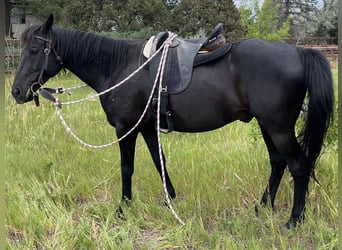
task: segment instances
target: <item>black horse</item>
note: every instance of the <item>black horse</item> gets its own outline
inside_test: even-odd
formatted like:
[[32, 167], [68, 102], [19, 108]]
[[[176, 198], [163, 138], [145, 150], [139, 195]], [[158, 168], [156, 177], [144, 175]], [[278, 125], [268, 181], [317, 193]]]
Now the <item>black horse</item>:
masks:
[[[236, 120], [248, 122], [255, 117], [259, 125], [268, 150], [272, 169], [268, 184], [261, 200], [262, 205], [273, 204], [284, 170], [288, 166], [294, 180], [294, 198], [291, 216], [286, 226], [294, 226], [304, 219], [305, 202], [309, 180], [320, 152], [326, 132], [332, 119], [333, 107], [333, 84], [329, 63], [321, 53], [315, 50], [300, 48], [280, 43], [254, 39], [233, 43], [230, 53], [209, 63], [205, 63], [193, 69], [193, 73], [189, 87], [181, 93], [169, 96], [169, 104], [174, 130], [182, 132], [199, 132], [213, 130]], [[14, 81], [12, 93], [17, 102], [21, 104], [33, 100], [34, 84], [38, 82], [42, 84], [59, 72], [63, 66], [71, 71], [97, 92], [103, 91], [117, 83], [140, 66], [144, 40], [117, 40], [90, 33], [53, 27], [53, 15], [43, 25], [30, 27], [22, 34], [23, 46], [22, 57]], [[149, 75], [148, 69], [144, 68], [126, 84], [100, 97], [101, 103], [110, 124], [115, 127], [117, 136], [121, 137], [134, 125], [143, 111], [153, 83]], [[157, 169], [161, 174], [161, 165], [159, 155], [154, 113], [151, 106], [140, 124], [128, 137], [119, 143], [121, 155], [122, 200], [132, 200], [131, 180], [134, 169], [135, 148], [137, 135], [141, 133], [148, 147]], [[309, 97], [308, 114], [303, 131], [297, 140], [294, 128], [307, 92]], [[170, 197], [175, 198], [175, 191], [166, 171], [166, 185]], [[45, 54], [47, 47], [54, 53]]]

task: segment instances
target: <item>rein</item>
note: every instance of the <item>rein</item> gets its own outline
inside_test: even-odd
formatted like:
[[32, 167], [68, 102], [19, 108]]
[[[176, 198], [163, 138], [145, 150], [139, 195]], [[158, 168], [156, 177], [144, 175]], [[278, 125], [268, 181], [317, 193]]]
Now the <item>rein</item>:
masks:
[[[172, 44], [173, 39], [178, 35], [169, 32], [169, 36], [155, 53], [148, 58], [144, 63], [128, 76], [117, 84], [101, 92], [89, 97], [69, 102], [60, 102], [58, 98], [55, 98], [52, 94], [56, 93], [60, 94], [66, 92], [70, 94], [65, 88], [59, 88], [55, 89], [42, 87], [42, 75], [48, 64], [48, 56], [52, 48], [52, 40], [47, 39], [40, 37], [35, 37], [46, 41], [49, 45], [49, 49], [45, 52], [46, 48], [44, 52], [46, 56], [45, 59], [41, 74], [38, 79], [38, 87], [35, 91], [32, 87], [36, 84], [31, 85], [31, 90], [35, 98], [36, 105], [39, 106], [38, 95], [39, 95], [53, 102], [56, 108], [56, 112], [67, 132], [71, 134], [74, 138], [76, 140], [83, 145], [94, 149], [98, 149], [108, 147], [121, 141], [134, 131], [141, 122], [147, 111], [150, 105], [159, 81], [158, 89], [157, 112], [157, 128], [158, 150], [160, 159], [162, 176], [163, 188], [167, 203], [167, 205], [174, 217], [183, 225], [185, 225], [176, 212], [173, 207], [166, 187], [165, 166], [162, 153], [160, 134], [160, 101], [162, 89], [163, 74], [165, 68], [166, 60], [169, 48]], [[119, 87], [135, 75], [147, 65], [161, 50], [163, 50], [154, 83], [149, 97], [143, 112], [134, 126], [122, 136], [116, 140], [110, 143], [98, 146], [88, 144], [75, 135], [75, 134], [67, 124], [61, 113], [61, 109], [62, 105], [70, 105], [94, 99]], [[53, 49], [57, 59], [63, 65], [61, 58], [57, 54], [55, 50]], [[71, 89], [79, 88], [77, 86]]]

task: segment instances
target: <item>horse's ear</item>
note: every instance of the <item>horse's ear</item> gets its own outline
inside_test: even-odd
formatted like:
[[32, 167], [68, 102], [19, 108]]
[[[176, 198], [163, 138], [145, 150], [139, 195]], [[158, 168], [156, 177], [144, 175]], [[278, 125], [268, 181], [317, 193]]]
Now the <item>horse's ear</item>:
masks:
[[54, 20], [53, 14], [50, 14], [50, 15], [47, 20], [42, 26], [43, 33], [44, 32], [48, 32], [51, 28], [53, 24], [53, 20]]

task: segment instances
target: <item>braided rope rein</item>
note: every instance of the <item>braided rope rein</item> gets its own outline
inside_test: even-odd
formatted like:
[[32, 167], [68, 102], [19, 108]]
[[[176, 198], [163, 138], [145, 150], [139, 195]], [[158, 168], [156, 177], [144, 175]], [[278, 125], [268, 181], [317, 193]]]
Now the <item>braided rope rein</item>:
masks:
[[[157, 127], [158, 149], [159, 156], [160, 160], [162, 177], [163, 189], [168, 207], [173, 215], [180, 223], [180, 224], [185, 225], [183, 221], [178, 215], [172, 205], [171, 199], [167, 190], [166, 181], [164, 160], [162, 156], [162, 151], [160, 133], [160, 101], [162, 88], [163, 74], [165, 67], [166, 60], [169, 48], [171, 46], [173, 39], [177, 36], [169, 31], [169, 37], [162, 45], [149, 59], [136, 70], [127, 77], [117, 84], [110, 88], [95, 95], [85, 98], [73, 101], [65, 102], [60, 103], [57, 97], [55, 102], [56, 112], [62, 124], [66, 129], [67, 133], [71, 134], [74, 139], [83, 145], [95, 149], [99, 149], [103, 148], [108, 147], [119, 142], [125, 138], [136, 129], [141, 122], [146, 113], [149, 106], [153, 97], [154, 92], [157, 86], [159, 80], [159, 86], [157, 102]], [[61, 110], [61, 105], [69, 105], [78, 103], [83, 102], [94, 99], [120, 86], [132, 77], [137, 73], [150, 61], [158, 54], [163, 49], [158, 69], [157, 74], [149, 97], [143, 112], [138, 120], [134, 126], [127, 132], [122, 136], [116, 140], [110, 143], [102, 145], [92, 145], [85, 142], [78, 137], [72, 130], [67, 123], [62, 115]], [[65, 89], [65, 91], [82, 88], [87, 85], [82, 85], [82, 86]]]
[[174, 209], [171, 202], [168, 191], [167, 190], [165, 174], [165, 166], [162, 154], [161, 142], [160, 133], [160, 102], [162, 87], [163, 76], [168, 50], [172, 43], [172, 39], [165, 44], [165, 45], [162, 56], [160, 60], [160, 65], [162, 66], [160, 75], [159, 80], [159, 88], [157, 102], [157, 131], [158, 145], [158, 149], [161, 167], [162, 176], [163, 188], [168, 207], [173, 215], [180, 223], [180, 224], [185, 225], [185, 224], [178, 215]]

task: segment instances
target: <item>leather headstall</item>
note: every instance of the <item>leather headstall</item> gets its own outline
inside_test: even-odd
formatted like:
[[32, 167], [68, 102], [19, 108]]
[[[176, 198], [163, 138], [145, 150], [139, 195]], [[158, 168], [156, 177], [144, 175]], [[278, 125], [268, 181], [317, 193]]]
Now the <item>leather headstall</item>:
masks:
[[43, 81], [43, 77], [44, 71], [46, 71], [48, 67], [48, 61], [51, 51], [53, 52], [56, 58], [56, 59], [61, 66], [64, 71], [65, 71], [64, 65], [62, 59], [57, 53], [53, 45], [53, 40], [49, 37], [51, 37], [50, 32], [47, 37], [48, 38], [46, 38], [39, 36], [34, 36], [34, 38], [47, 42], [44, 50], [45, 58], [40, 73], [38, 77], [37, 82], [33, 83], [30, 88], [33, 95], [33, 98], [37, 107], [40, 105], [39, 100], [39, 94], [43, 96], [43, 97], [52, 101], [56, 100], [57, 99], [50, 94], [52, 93], [60, 93], [64, 92], [59, 89], [43, 88], [42, 87], [44, 83]]

